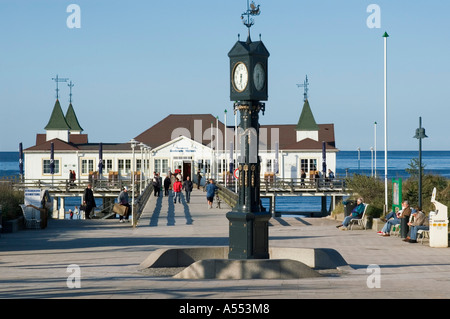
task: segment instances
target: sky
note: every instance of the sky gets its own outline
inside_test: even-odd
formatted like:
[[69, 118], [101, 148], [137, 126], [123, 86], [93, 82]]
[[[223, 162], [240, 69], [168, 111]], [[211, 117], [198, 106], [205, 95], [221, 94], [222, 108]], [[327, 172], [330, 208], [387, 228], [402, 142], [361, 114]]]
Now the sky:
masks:
[[[223, 122], [226, 109], [228, 124], [234, 123], [233, 108], [229, 96], [230, 75], [228, 53], [237, 41], [246, 39], [247, 29], [241, 22], [241, 15], [247, 8], [247, 0], [208, 1], [200, 0], [183, 1], [129, 0], [0, 0], [0, 151], [17, 151], [21, 141], [25, 149], [34, 145], [37, 133], [44, 133], [56, 99], [55, 84], [52, 77], [68, 78], [74, 83], [72, 104], [82, 127], [92, 143], [127, 142], [171, 114], [213, 114]], [[423, 150], [450, 150], [448, 127], [450, 116], [449, 86], [450, 82], [450, 2], [445, 0], [412, 1], [396, 0], [321, 0], [311, 1], [291, 0], [283, 1], [255, 0], [262, 10], [251, 30], [252, 40], [261, 38], [271, 55], [269, 59], [269, 95], [265, 115], [260, 117], [260, 124], [297, 124], [303, 104], [303, 88], [296, 86], [309, 77], [309, 103], [318, 124], [334, 123], [337, 148], [341, 150], [368, 150], [376, 144], [376, 150], [384, 150], [384, 31], [390, 35], [387, 41], [388, 63], [387, 144], [389, 150], [417, 150], [419, 143], [414, 137], [421, 116], [428, 138], [423, 140]], [[60, 83], [60, 101], [64, 114], [69, 106], [69, 89], [66, 83]], [[78, 5], [79, 10], [71, 10], [70, 4]], [[373, 3], [379, 10], [368, 10]]]

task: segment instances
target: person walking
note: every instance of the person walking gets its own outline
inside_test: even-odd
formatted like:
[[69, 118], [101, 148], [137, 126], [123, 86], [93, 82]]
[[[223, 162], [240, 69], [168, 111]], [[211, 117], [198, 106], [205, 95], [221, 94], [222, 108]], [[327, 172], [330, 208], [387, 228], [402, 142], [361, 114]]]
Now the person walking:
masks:
[[169, 196], [169, 191], [171, 184], [171, 180], [169, 175], [166, 175], [165, 179], [164, 180], [164, 194], [165, 196]]
[[202, 176], [200, 172], [201, 171], [198, 171], [197, 176], [197, 189], [200, 189]]
[[85, 206], [85, 218], [87, 219], [91, 219], [91, 217], [90, 215], [92, 211], [96, 206], [95, 200], [92, 189], [92, 185], [90, 182], [84, 192], [83, 197], [83, 203]]
[[190, 176], [187, 176], [185, 181], [183, 183], [183, 187], [185, 191], [186, 198], [186, 202], [189, 203], [190, 201], [190, 195], [193, 189], [193, 184], [191, 180], [190, 181]]
[[214, 184], [214, 180], [210, 178], [209, 183], [206, 187], [206, 191], [207, 193], [206, 195], [208, 204], [208, 208], [211, 209], [212, 207], [213, 202], [215, 193], [218, 187]]
[[155, 197], [159, 197], [160, 195], [161, 186], [160, 179], [158, 176], [158, 174], [156, 174], [153, 179], [153, 187], [154, 195]]
[[123, 223], [125, 221], [124, 220], [128, 222], [129, 220], [129, 216], [131, 212], [131, 207], [129, 204], [129, 199], [127, 190], [128, 190], [126, 186], [124, 186], [122, 191], [121, 192], [118, 197], [118, 200], [119, 204], [127, 207], [126, 211], [124, 215], [119, 217], [119, 222]]
[[174, 205], [176, 202], [178, 198], [178, 203], [181, 203], [181, 198], [182, 183], [176, 177], [176, 179], [173, 186], [174, 196]]

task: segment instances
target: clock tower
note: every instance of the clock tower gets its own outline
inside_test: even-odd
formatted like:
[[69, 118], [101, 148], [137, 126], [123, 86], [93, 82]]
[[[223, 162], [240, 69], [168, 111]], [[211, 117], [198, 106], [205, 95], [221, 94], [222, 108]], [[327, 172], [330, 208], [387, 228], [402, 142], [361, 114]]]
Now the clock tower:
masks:
[[236, 206], [226, 215], [229, 222], [229, 259], [269, 259], [268, 234], [268, 225], [271, 215], [261, 204], [260, 195], [260, 176], [261, 166], [259, 154], [259, 113], [265, 111], [265, 104], [261, 102], [268, 100], [268, 59], [270, 55], [262, 41], [252, 42], [250, 35], [250, 29], [254, 22], [251, 17], [260, 14], [260, 9], [252, 2], [245, 13], [241, 17], [248, 30], [248, 37], [246, 42], [238, 41], [228, 54], [230, 61], [230, 100], [234, 102], [234, 112], [240, 112], [240, 122], [238, 130], [238, 135], [240, 146], [240, 154], [237, 165], [239, 171], [238, 188], [238, 200]]

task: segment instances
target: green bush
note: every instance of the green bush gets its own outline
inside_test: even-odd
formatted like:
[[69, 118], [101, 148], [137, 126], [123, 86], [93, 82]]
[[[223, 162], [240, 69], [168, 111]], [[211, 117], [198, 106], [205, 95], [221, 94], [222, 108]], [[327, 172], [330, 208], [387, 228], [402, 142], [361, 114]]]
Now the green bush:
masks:
[[[437, 189], [437, 200], [447, 206], [450, 204], [450, 190], [448, 180], [441, 176], [428, 174], [422, 176], [422, 211], [427, 212], [434, 210], [435, 208], [431, 202], [431, 198], [434, 187]], [[418, 206], [419, 200], [419, 185], [418, 178], [413, 177], [406, 180], [402, 183], [403, 190], [402, 194], [403, 198], [408, 200], [411, 206], [415, 207]]]
[[[354, 200], [358, 197], [362, 197], [365, 203], [369, 204], [373, 207], [369, 211], [375, 210], [374, 212], [379, 210], [383, 211], [385, 194], [385, 187], [384, 182], [380, 179], [364, 175], [359, 175], [355, 174], [352, 178], [347, 178], [346, 184], [349, 189], [353, 190], [354, 194]], [[388, 194], [392, 193], [388, 189]]]
[[2, 219], [9, 220], [17, 218], [23, 215], [22, 210], [19, 205], [24, 203], [24, 195], [23, 191], [14, 191], [10, 185], [6, 185], [0, 184], [0, 202], [2, 214]]

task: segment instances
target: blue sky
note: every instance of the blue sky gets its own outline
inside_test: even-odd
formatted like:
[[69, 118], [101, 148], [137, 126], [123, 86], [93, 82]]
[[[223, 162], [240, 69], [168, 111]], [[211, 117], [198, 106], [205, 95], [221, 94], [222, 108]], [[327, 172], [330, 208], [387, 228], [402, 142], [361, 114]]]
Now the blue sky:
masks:
[[[1, 110], [0, 151], [16, 151], [21, 141], [26, 148], [34, 145], [36, 133], [43, 133], [56, 100], [55, 84], [51, 79], [57, 75], [73, 80], [73, 107], [90, 142], [125, 142], [141, 133], [170, 114], [209, 113], [224, 119], [224, 110], [228, 109], [228, 123], [234, 122], [229, 94], [229, 63], [227, 55], [240, 35], [245, 40], [247, 31], [239, 16], [246, 10], [246, 0], [219, 1], [89, 0], [0, 0], [0, 104]], [[389, 150], [417, 150], [419, 142], [413, 137], [421, 116], [428, 138], [423, 143], [423, 150], [450, 150], [450, 141], [447, 127], [450, 116], [450, 104], [448, 96], [450, 72], [450, 2], [443, 0], [418, 1], [382, 0], [367, 1], [359, 0], [276, 1], [260, 0], [261, 15], [256, 17], [251, 37], [256, 41], [260, 34], [271, 55], [269, 62], [269, 98], [261, 124], [297, 124], [303, 103], [303, 89], [296, 87], [309, 75], [309, 100], [317, 123], [335, 123], [336, 146], [342, 150], [369, 150], [374, 144], [374, 122], [377, 122], [377, 150], [384, 149], [383, 57], [383, 32], [388, 31], [389, 82], [388, 117]], [[66, 21], [70, 14], [65, 10], [72, 2], [81, 8], [81, 28], [68, 28]], [[381, 28], [368, 28], [366, 21], [370, 14], [366, 8], [371, 4], [377, 4], [381, 10]], [[69, 89], [66, 84], [60, 84], [60, 99], [64, 113], [69, 105]]]

